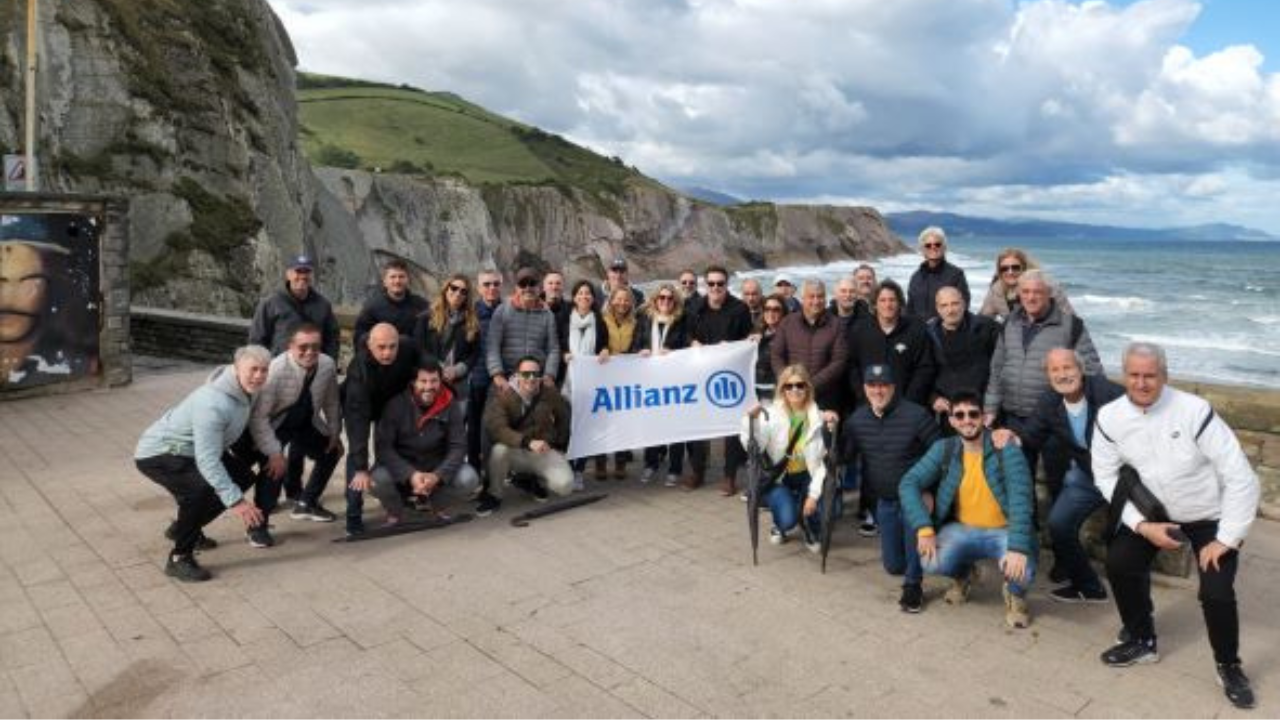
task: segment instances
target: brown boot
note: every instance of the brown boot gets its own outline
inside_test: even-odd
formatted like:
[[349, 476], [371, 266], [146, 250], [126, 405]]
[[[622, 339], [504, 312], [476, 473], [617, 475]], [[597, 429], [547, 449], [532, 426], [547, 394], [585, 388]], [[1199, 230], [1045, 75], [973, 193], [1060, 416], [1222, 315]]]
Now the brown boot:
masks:
[[734, 478], [731, 476], [725, 476], [719, 484], [719, 492], [722, 497], [730, 497], [734, 495], [736, 491]]
[[595, 480], [600, 481], [608, 479], [607, 457], [603, 456], [599, 456], [594, 459], [594, 471], [593, 476]]
[[681, 489], [687, 491], [692, 491], [702, 487], [704, 480], [703, 473], [695, 471], [679, 482]]

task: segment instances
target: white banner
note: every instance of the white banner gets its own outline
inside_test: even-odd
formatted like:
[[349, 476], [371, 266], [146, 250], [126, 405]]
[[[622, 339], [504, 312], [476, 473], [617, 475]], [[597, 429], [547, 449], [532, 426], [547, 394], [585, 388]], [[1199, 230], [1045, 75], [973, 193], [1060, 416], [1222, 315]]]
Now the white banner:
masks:
[[596, 357], [575, 357], [569, 366], [572, 412], [572, 433], [567, 455], [570, 459], [671, 443], [738, 435], [742, 417], [755, 401], [754, 379], [758, 345], [750, 340], [686, 349], [648, 357], [633, 355], [616, 356], [601, 364]]

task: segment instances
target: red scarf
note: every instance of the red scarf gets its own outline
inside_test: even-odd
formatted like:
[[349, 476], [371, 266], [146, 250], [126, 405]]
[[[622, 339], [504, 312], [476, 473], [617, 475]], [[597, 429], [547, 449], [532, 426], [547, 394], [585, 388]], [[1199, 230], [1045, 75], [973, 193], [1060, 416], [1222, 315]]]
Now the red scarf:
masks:
[[416, 429], [421, 431], [427, 422], [444, 412], [449, 406], [453, 399], [453, 393], [448, 387], [442, 384], [431, 406], [424, 409], [421, 404], [417, 395], [413, 393], [411, 387], [409, 391], [413, 398], [415, 407], [422, 411], [415, 424]]

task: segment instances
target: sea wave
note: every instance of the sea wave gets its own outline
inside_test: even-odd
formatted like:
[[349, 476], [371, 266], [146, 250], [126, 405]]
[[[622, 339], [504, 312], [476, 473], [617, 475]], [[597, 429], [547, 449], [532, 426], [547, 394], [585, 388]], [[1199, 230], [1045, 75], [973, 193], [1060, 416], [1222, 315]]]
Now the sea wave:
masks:
[[1118, 332], [1118, 334], [1130, 341], [1153, 343], [1168, 348], [1179, 348], [1199, 350], [1261, 355], [1267, 357], [1280, 357], [1280, 350], [1260, 347], [1253, 340], [1225, 337], [1216, 337], [1212, 335], [1204, 334], [1193, 336], [1166, 335]]
[[1113, 296], [1085, 294], [1071, 299], [1073, 305], [1110, 307], [1127, 311], [1140, 310], [1148, 310], [1152, 304], [1149, 299], [1135, 296]]
[[1280, 325], [1280, 315], [1265, 315], [1261, 316], [1251, 316], [1247, 317], [1248, 320], [1257, 324], [1267, 326]]

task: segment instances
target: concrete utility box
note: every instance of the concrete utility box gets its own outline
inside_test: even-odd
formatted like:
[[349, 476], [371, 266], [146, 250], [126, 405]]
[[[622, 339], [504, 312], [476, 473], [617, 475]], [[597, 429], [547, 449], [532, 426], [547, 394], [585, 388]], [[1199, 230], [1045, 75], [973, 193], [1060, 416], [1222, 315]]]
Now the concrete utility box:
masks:
[[0, 400], [19, 397], [121, 385], [130, 382], [128, 242], [126, 205], [118, 200], [95, 196], [30, 193], [0, 193]]

